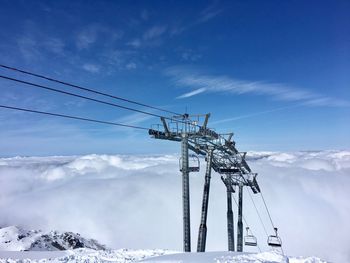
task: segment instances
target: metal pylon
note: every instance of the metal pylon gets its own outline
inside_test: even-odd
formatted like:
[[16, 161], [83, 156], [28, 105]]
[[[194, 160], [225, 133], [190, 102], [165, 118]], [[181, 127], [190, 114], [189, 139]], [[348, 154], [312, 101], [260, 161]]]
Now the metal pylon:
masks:
[[235, 251], [234, 246], [234, 224], [233, 219], [232, 200], [232, 186], [226, 185], [227, 189], [227, 223], [228, 241], [228, 250], [231, 251]]
[[206, 243], [207, 229], [207, 224], [206, 226], [208, 209], [209, 196], [210, 186], [211, 172], [213, 149], [208, 149], [207, 154], [207, 163], [206, 167], [205, 180], [203, 194], [202, 206], [201, 219], [199, 230], [197, 248], [197, 252], [205, 252]]
[[191, 252], [191, 240], [190, 219], [190, 206], [189, 183], [189, 172], [188, 165], [189, 167], [188, 148], [188, 134], [183, 132], [182, 137], [181, 143], [182, 161], [182, 187], [183, 209], [183, 248], [185, 252]]
[[[206, 114], [202, 126], [200, 119], [204, 115], [194, 115], [190, 116], [186, 114], [174, 116], [170, 118], [161, 117], [162, 125], [157, 125], [155, 129], [151, 128], [148, 132], [152, 138], [172, 141], [181, 142], [181, 154], [180, 169], [182, 173], [183, 224], [183, 245], [185, 253], [191, 251], [190, 211], [189, 178], [189, 172], [198, 171], [198, 167], [192, 167], [189, 163], [189, 150], [198, 155], [204, 156], [208, 154], [208, 150], [211, 146], [213, 149], [212, 159], [209, 163], [214, 171], [220, 174], [227, 188], [227, 198], [228, 210], [227, 214], [228, 222], [229, 250], [235, 250], [234, 233], [234, 228], [232, 206], [232, 194], [234, 190], [231, 186], [240, 184], [239, 191], [239, 207], [237, 243], [237, 250], [242, 252], [243, 248], [242, 198], [242, 192], [243, 186], [249, 186], [254, 193], [259, 193], [260, 189], [257, 183], [255, 175], [251, 170], [245, 159], [246, 153], [239, 152], [235, 146], [235, 141], [232, 139], [233, 133], [225, 134], [219, 134], [214, 130], [207, 127], [208, 121], [210, 114]], [[203, 196], [201, 224], [199, 231], [197, 249], [199, 251], [204, 251], [206, 242], [206, 226], [210, 179], [210, 168], [207, 166]]]
[[235, 251], [234, 242], [234, 223], [233, 219], [232, 200], [232, 194], [234, 191], [232, 183], [232, 175], [230, 174], [225, 175], [227, 176], [221, 176], [221, 178], [226, 187], [227, 197], [227, 224], [228, 244], [228, 250], [231, 251]]
[[242, 220], [243, 208], [242, 204], [243, 200], [243, 185], [241, 182], [239, 185], [238, 212], [237, 232], [237, 250], [238, 252], [242, 252], [243, 250], [243, 224]]

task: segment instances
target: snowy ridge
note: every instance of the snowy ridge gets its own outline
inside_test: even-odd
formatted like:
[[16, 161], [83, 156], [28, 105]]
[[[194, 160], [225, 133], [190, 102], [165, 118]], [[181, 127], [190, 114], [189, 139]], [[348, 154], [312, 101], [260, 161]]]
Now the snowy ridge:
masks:
[[105, 250], [106, 248], [95, 240], [90, 239], [86, 239], [82, 237], [78, 234], [70, 232], [66, 232], [62, 233], [55, 231], [51, 231], [46, 233], [40, 230], [25, 230], [22, 228], [14, 226], [9, 226], [11, 227], [0, 228], [0, 250], [13, 251], [52, 251], [73, 249], [80, 248], [88, 248], [98, 250]]

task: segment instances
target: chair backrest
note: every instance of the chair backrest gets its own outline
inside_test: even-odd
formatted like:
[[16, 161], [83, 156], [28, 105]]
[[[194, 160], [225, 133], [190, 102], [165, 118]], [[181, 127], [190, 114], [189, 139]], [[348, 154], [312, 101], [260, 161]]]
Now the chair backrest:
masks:
[[280, 238], [278, 236], [272, 235], [268, 237], [268, 245], [272, 247], [281, 247], [282, 243]]
[[248, 235], [244, 237], [244, 242], [246, 246], [257, 246], [257, 240], [255, 236], [251, 235]]

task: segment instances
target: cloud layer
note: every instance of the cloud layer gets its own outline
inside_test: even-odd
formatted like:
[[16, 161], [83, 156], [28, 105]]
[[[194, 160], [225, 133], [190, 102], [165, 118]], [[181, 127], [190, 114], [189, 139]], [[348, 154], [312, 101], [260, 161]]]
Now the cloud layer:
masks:
[[266, 96], [274, 100], [283, 101], [287, 101], [303, 103], [304, 105], [317, 106], [348, 107], [350, 106], [350, 102], [344, 100], [333, 98], [312, 92], [305, 89], [297, 88], [278, 83], [270, 83], [262, 81], [251, 81], [235, 79], [225, 76], [215, 76], [203, 74], [186, 69], [174, 67], [166, 70], [166, 74], [171, 77], [176, 85], [192, 88], [192, 91], [182, 94], [176, 98], [188, 98], [205, 92], [210, 93], [225, 93], [243, 95], [243, 94], [262, 95]]
[[[165, 248], [182, 250], [181, 178], [178, 169], [178, 157], [173, 155], [154, 156], [87, 155], [64, 157], [21, 157], [0, 159], [0, 226], [15, 224], [36, 229], [70, 231], [79, 232], [86, 237], [94, 238], [111, 247], [146, 248]], [[350, 185], [350, 152], [342, 151], [325, 151], [323, 152], [302, 152], [288, 153], [266, 152], [249, 152], [248, 158], [253, 170], [259, 173], [258, 179], [273, 218], [283, 240], [285, 252], [291, 255], [315, 255], [336, 262], [348, 262], [350, 258], [348, 247], [350, 241], [349, 232], [350, 206], [349, 202], [350, 194], [346, 187]], [[226, 194], [225, 189], [218, 175], [213, 173], [209, 207], [207, 250], [226, 250]], [[201, 210], [201, 200], [205, 163], [202, 159], [200, 174], [191, 174], [192, 247], [195, 249]], [[253, 232], [257, 236], [261, 249], [266, 251], [266, 235], [251, 202], [249, 194], [244, 191], [244, 215]], [[272, 232], [260, 195], [252, 195], [268, 233]]]

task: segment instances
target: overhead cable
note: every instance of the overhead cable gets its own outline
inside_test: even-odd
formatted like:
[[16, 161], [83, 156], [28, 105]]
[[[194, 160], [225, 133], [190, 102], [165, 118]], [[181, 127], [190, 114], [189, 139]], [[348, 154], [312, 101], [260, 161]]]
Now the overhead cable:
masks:
[[[242, 214], [243, 219], [247, 227], [249, 227], [251, 234], [254, 235], [254, 234], [246, 220], [244, 214]], [[238, 203], [235, 197], [234, 196], [233, 194], [232, 196], [238, 208]], [[259, 250], [259, 252], [262, 252], [258, 243], [257, 246]]]
[[75, 116], [62, 114], [36, 110], [24, 108], [17, 107], [5, 105], [0, 105], [0, 108], [4, 108], [14, 110], [26, 112], [41, 114], [59, 117], [72, 119], [84, 121], [93, 122], [103, 124], [118, 126], [129, 128], [137, 129], [148, 130], [148, 128], [132, 125], [125, 124], [99, 120], [82, 117]]
[[68, 86], [78, 89], [86, 91], [100, 95], [123, 101], [137, 105], [157, 110], [177, 115], [181, 115], [181, 114], [171, 111], [158, 107], [153, 106], [139, 102], [129, 99], [99, 91], [94, 89], [88, 88], [63, 81], [55, 79], [50, 77], [35, 73], [12, 67], [6, 65], [0, 64], [0, 67], [10, 70], [18, 72], [24, 74], [36, 77]]
[[[2, 75], [0, 75], [0, 78], [20, 83], [39, 88], [47, 90], [54, 92], [63, 94], [80, 98], [92, 101], [99, 103], [116, 107], [131, 111], [132, 111], [160, 118], [163, 118], [172, 121], [176, 121], [180, 123], [183, 123], [188, 124], [188, 122], [172, 118], [149, 112], [129, 107], [128, 107], [118, 104], [93, 98], [66, 91], [34, 83], [14, 78]], [[192, 124], [192, 125], [197, 127], [201, 127], [200, 125], [196, 124]]]
[[251, 194], [249, 190], [247, 190], [247, 191], [254, 206], [256, 212], [259, 218], [261, 224], [267, 237], [268, 237], [268, 234], [264, 223], [263, 222], [259, 212], [255, 203]]
[[271, 224], [274, 230], [275, 227], [273, 222], [272, 219], [271, 215], [267, 206], [266, 202], [262, 193], [263, 192], [260, 192], [263, 202], [269, 217]]
[[144, 114], [152, 116], [161, 118], [161, 117], [172, 120], [172, 118], [165, 117], [160, 115], [145, 111], [132, 108], [117, 104], [89, 97], [69, 92], [54, 88], [26, 81], [6, 76], [0, 75], [0, 78], [6, 79], [12, 81], [24, 84], [43, 89], [55, 92], [84, 99], [92, 101], [99, 103], [116, 107]]

